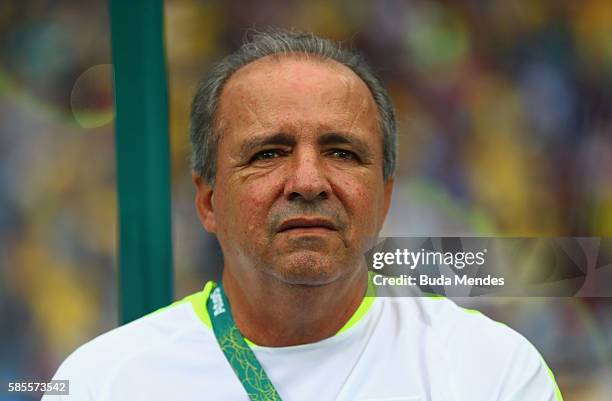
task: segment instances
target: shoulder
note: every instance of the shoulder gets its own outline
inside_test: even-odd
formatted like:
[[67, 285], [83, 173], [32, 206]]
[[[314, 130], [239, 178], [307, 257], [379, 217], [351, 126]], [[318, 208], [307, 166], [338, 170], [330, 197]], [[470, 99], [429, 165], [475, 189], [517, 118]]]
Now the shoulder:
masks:
[[90, 361], [114, 363], [121, 359], [125, 359], [156, 348], [174, 340], [195, 327], [197, 321], [194, 317], [193, 309], [189, 303], [180, 303], [169, 306], [114, 329], [99, 336], [81, 346], [68, 358], [67, 362], [73, 360], [80, 363], [86, 363]]
[[561, 396], [551, 371], [535, 347], [522, 335], [508, 326], [493, 320], [476, 310], [463, 308], [446, 298], [440, 297], [416, 297], [397, 301], [408, 310], [412, 320], [412, 325], [417, 322], [428, 341], [427, 345], [429, 349], [432, 363], [444, 367], [457, 392], [473, 400], [513, 400], [514, 394], [525, 394], [516, 399], [553, 400], [561, 400]]
[[112, 383], [113, 379], [128, 367], [133, 371], [135, 366], [142, 366], [154, 359], [157, 355], [161, 358], [175, 347], [188, 343], [184, 338], [206, 339], [209, 330], [204, 320], [208, 318], [194, 307], [194, 303], [202, 301], [204, 295], [202, 291], [175, 303], [101, 335], [77, 348], [60, 366], [53, 379], [70, 380], [70, 392], [72, 399], [93, 400], [91, 389], [96, 389], [96, 393], [104, 394], [104, 387]]
[[[489, 348], [501, 351], [518, 346], [532, 346], [529, 342], [520, 334], [505, 324], [495, 321], [477, 310], [461, 307], [448, 298], [436, 296], [415, 298], [415, 307], [419, 312], [423, 325], [436, 334], [436, 338], [440, 346], [446, 350], [454, 352], [460, 349], [464, 350]], [[497, 351], [492, 357], [501, 356]]]
[[435, 341], [438, 346], [449, 351], [454, 351], [460, 344], [462, 349], [469, 349], [473, 346], [478, 348], [487, 347], [498, 349], [504, 349], [515, 346], [532, 346], [523, 336], [508, 326], [504, 324], [491, 319], [477, 310], [460, 307], [453, 301], [447, 298], [439, 296], [416, 296], [401, 298], [387, 298], [406, 321], [404, 324], [406, 329], [413, 328], [417, 325], [423, 331], [427, 332], [427, 336]]
[[68, 371], [72, 372], [81, 371], [87, 371], [93, 367], [97, 369], [111, 367], [147, 352], [154, 352], [156, 348], [161, 347], [173, 341], [193, 328], [196, 322], [193, 316], [191, 305], [183, 303], [177, 305], [173, 305], [140, 318], [132, 322], [116, 328], [97, 337], [77, 348], [62, 364], [57, 372]]

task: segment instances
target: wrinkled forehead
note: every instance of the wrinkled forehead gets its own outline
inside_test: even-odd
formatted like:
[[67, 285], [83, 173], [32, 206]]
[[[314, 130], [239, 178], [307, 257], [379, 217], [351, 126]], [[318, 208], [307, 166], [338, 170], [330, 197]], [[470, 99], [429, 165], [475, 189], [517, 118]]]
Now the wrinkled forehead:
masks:
[[264, 57], [247, 64], [233, 73], [224, 87], [230, 88], [240, 82], [240, 80], [252, 75], [258, 78], [266, 78], [270, 79], [276, 76], [280, 73], [286, 76], [298, 76], [305, 79], [306, 74], [315, 74], [319, 77], [324, 74], [331, 76], [348, 86], [361, 83], [366, 86], [357, 75], [348, 67], [334, 60], [323, 58], [319, 56], [300, 53], [293, 53], [289, 54], [277, 54]]
[[378, 114], [375, 102], [367, 85], [349, 68], [335, 61], [301, 54], [303, 55], [282, 55], [268, 56], [246, 65], [233, 74], [222, 89], [217, 117], [217, 123], [220, 128], [229, 128], [238, 124], [256, 124], [267, 126], [281, 123], [359, 125], [365, 129], [378, 131]]

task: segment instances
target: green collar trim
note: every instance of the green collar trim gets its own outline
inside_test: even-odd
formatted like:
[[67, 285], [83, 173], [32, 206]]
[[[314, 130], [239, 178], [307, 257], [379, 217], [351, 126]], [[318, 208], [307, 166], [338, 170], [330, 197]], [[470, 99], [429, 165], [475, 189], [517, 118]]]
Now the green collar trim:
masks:
[[191, 303], [194, 311], [198, 317], [208, 328], [212, 329], [212, 324], [206, 307], [206, 303], [212, 291], [216, 286], [216, 283], [213, 281], [208, 281], [205, 285], [202, 291], [191, 295], [187, 297]]
[[360, 304], [358, 308], [352, 316], [338, 332], [336, 335], [340, 334], [348, 330], [361, 320], [368, 312], [371, 308], [376, 296], [374, 284], [373, 283], [370, 274], [368, 274], [368, 284], [367, 288], [366, 293]]
[[[216, 287], [216, 283], [213, 281], [208, 281], [205, 285], [202, 291], [190, 295], [181, 300], [176, 302], [169, 306], [170, 307], [190, 302], [193, 309], [196, 314], [202, 323], [209, 328], [212, 329], [212, 325], [206, 307], [206, 302], [212, 290]], [[358, 308], [352, 316], [338, 332], [336, 335], [346, 332], [348, 330], [360, 321], [368, 312], [373, 304], [375, 297], [374, 288], [370, 279], [368, 282], [368, 289], [365, 296]], [[251, 346], [256, 344], [245, 338], [246, 342]], [[167, 307], [158, 311], [160, 311], [169, 307]]]

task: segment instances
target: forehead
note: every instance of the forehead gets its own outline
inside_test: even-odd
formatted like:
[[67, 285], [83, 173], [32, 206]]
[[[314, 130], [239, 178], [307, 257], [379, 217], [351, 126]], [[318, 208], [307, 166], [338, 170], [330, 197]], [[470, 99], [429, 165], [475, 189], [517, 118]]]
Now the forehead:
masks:
[[265, 57], [249, 64], [237, 71], [228, 81], [222, 90], [217, 121], [225, 131], [235, 129], [277, 130], [319, 127], [323, 129], [346, 129], [372, 131], [377, 131], [377, 109], [368, 87], [351, 69], [333, 60], [325, 60], [315, 57], [285, 55]]

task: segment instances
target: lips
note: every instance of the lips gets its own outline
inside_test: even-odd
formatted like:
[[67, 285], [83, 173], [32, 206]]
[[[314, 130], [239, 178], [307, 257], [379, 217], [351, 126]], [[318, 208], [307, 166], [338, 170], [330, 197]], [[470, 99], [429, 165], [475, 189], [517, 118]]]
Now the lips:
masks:
[[333, 221], [327, 219], [321, 218], [295, 218], [284, 221], [278, 228], [278, 232], [282, 232], [294, 229], [326, 229], [336, 231], [337, 227]]

